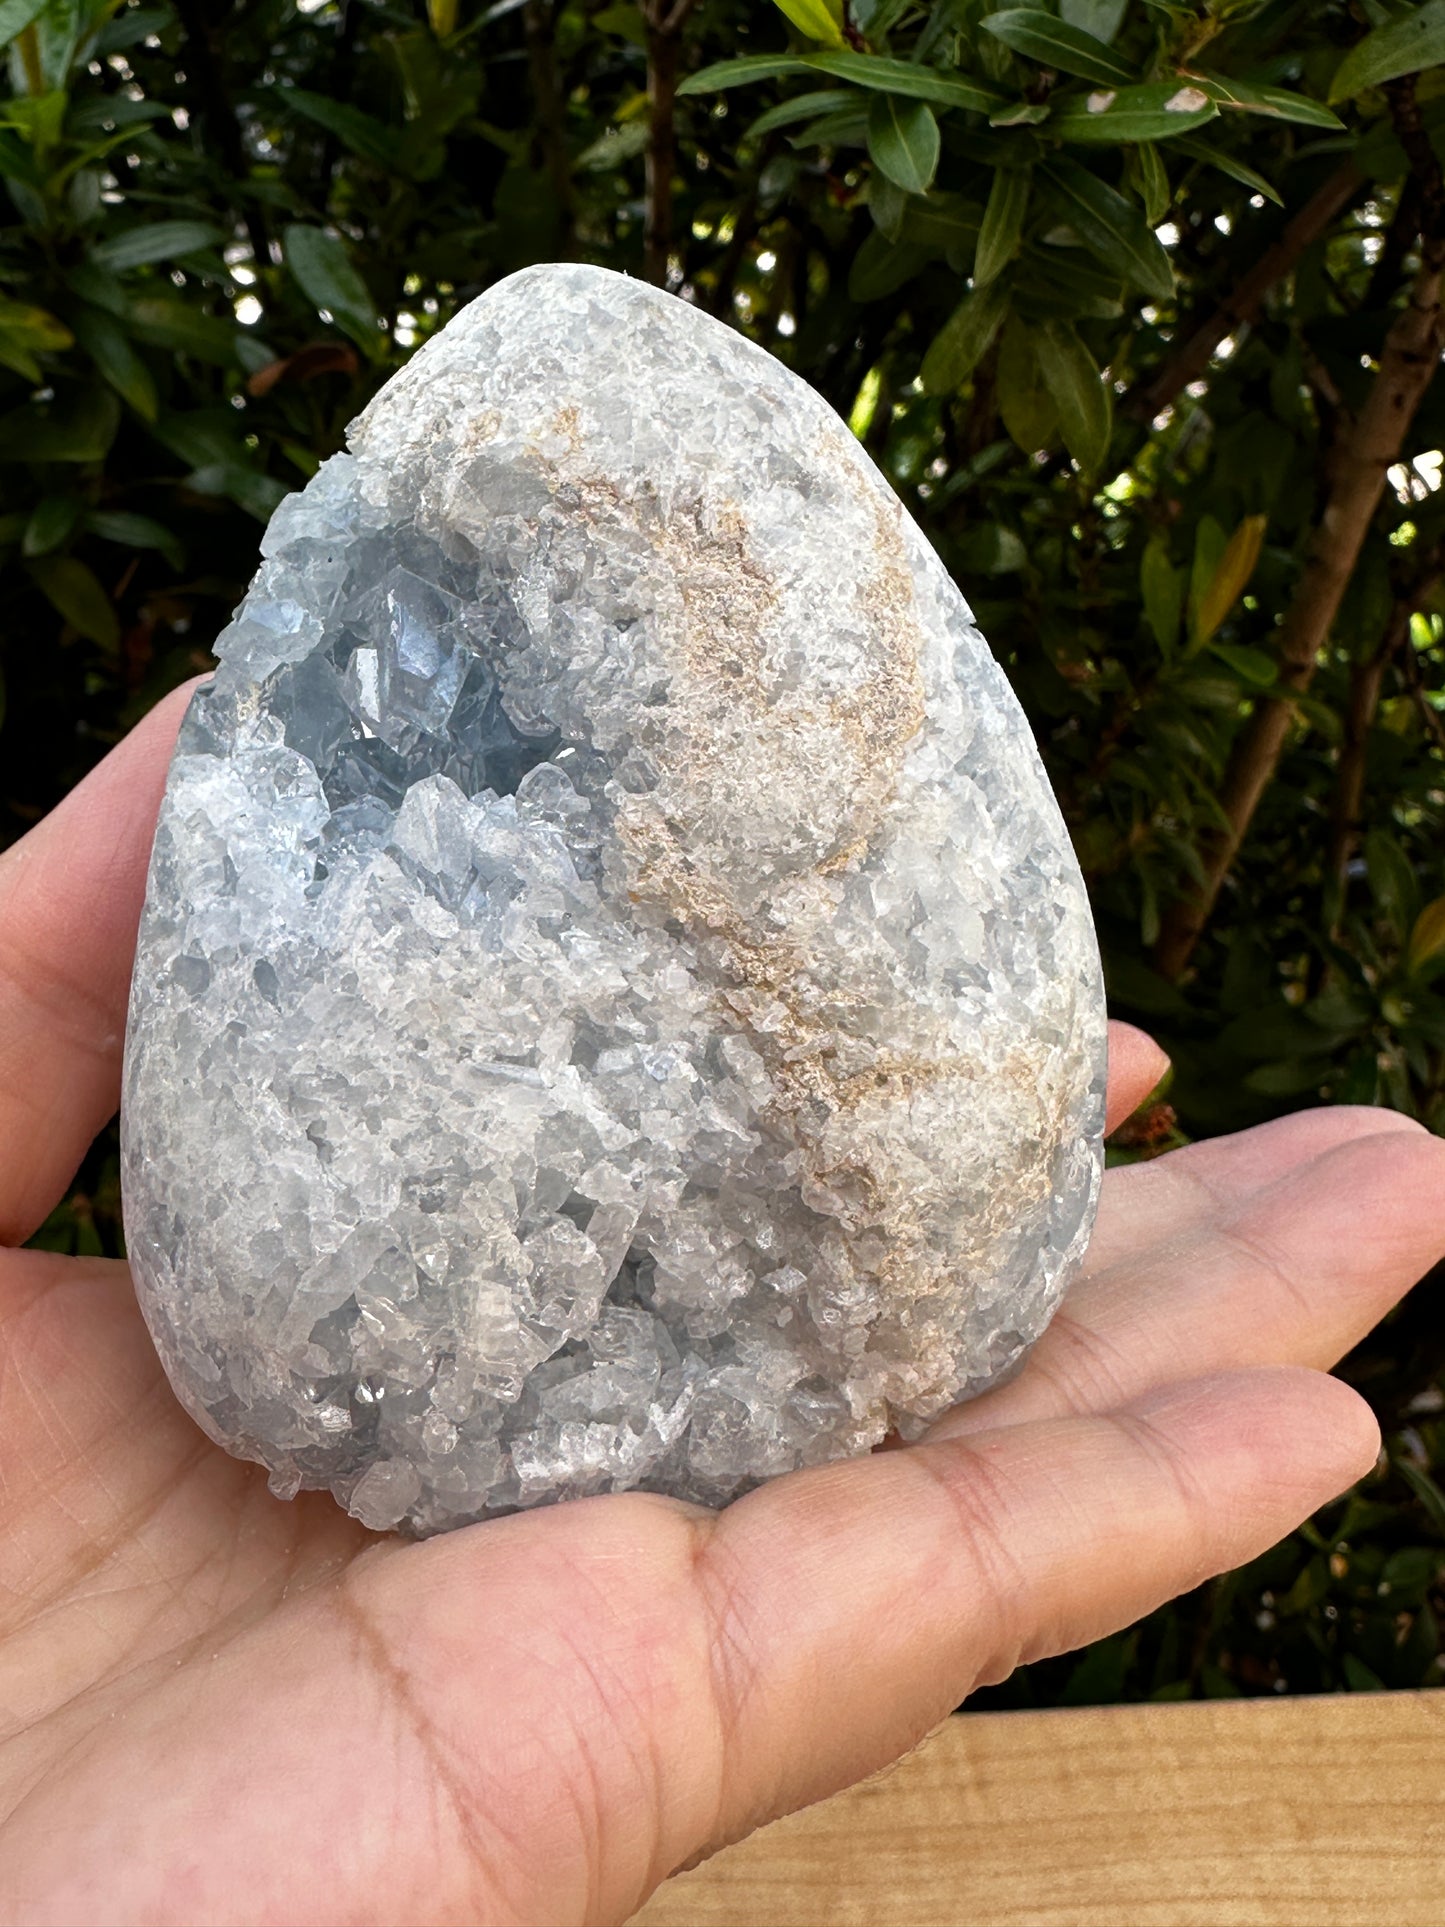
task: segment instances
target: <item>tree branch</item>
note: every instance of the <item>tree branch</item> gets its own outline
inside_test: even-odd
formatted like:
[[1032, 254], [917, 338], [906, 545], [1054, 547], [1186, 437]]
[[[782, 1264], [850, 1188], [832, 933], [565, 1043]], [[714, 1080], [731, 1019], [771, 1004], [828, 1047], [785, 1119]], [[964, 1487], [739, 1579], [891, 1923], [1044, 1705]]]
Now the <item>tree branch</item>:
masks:
[[1418, 659], [1410, 645], [1411, 619], [1434, 598], [1445, 578], [1445, 538], [1441, 538], [1419, 559], [1411, 580], [1396, 596], [1376, 650], [1352, 667], [1343, 738], [1338, 761], [1326, 873], [1331, 937], [1338, 936], [1348, 898], [1349, 868], [1363, 825], [1362, 811], [1369, 731], [1373, 728], [1385, 674], [1393, 661], [1400, 660], [1402, 678], [1438, 747], [1445, 738], [1445, 721], [1426, 698], [1420, 676]]
[[757, 234], [759, 219], [759, 176], [762, 168], [771, 157], [771, 142], [759, 158], [747, 191], [735, 215], [732, 233], [718, 267], [712, 288], [708, 290], [703, 304], [710, 313], [730, 322], [734, 320], [733, 298], [737, 279], [748, 250]]
[[[1407, 302], [1388, 332], [1368, 399], [1355, 422], [1341, 422], [1338, 458], [1330, 461], [1331, 483], [1302, 574], [1281, 627], [1279, 681], [1293, 695], [1307, 690], [1380, 500], [1389, 468], [1399, 459], [1404, 440], [1439, 361], [1442, 339], [1441, 289], [1442, 241], [1430, 236], [1422, 247], [1423, 260]], [[1227, 824], [1204, 852], [1205, 881], [1165, 912], [1155, 963], [1166, 978], [1177, 979], [1189, 962], [1265, 790], [1273, 777], [1295, 713], [1290, 694], [1262, 698], [1237, 739], [1220, 798]]]
[[[340, 0], [336, 47], [330, 72], [330, 90], [335, 98], [345, 100], [350, 98], [355, 57], [355, 43], [359, 17], [357, 0]], [[321, 152], [320, 173], [324, 181], [329, 184], [333, 178], [342, 153], [341, 142], [333, 130], [326, 130]]]
[[576, 211], [575, 192], [565, 134], [564, 107], [556, 69], [554, 32], [555, 16], [550, 0], [527, 0], [523, 10], [524, 35], [536, 116], [537, 151], [551, 183], [558, 204], [563, 253], [571, 255]]
[[[1330, 937], [1338, 938], [1349, 894], [1349, 868], [1364, 824], [1362, 815], [1368, 740], [1375, 721], [1384, 677], [1390, 663], [1407, 649], [1412, 617], [1439, 587], [1445, 556], [1437, 545], [1428, 569], [1407, 594], [1396, 599], [1375, 652], [1352, 667], [1332, 808], [1330, 840], [1326, 863], [1326, 884]], [[1431, 716], [1438, 727], [1441, 719], [1432, 709]]]
[[1123, 407], [1141, 419], [1151, 420], [1174, 400], [1189, 384], [1203, 377], [1225, 337], [1256, 320], [1269, 289], [1291, 272], [1306, 249], [1321, 236], [1364, 183], [1352, 159], [1332, 173], [1229, 294], [1208, 317], [1189, 328], [1167, 360], [1124, 399]]
[[[228, 8], [218, 7], [209, 12], [204, 0], [177, 0], [176, 9], [182, 28], [187, 69], [196, 86], [202, 116], [207, 121], [231, 182], [238, 189], [245, 183], [249, 168], [239, 121], [225, 87], [213, 36], [222, 30]], [[264, 217], [258, 206], [238, 206], [258, 266], [270, 265], [270, 244]]]
[[647, 0], [644, 10], [647, 52], [647, 79], [650, 114], [649, 137], [645, 160], [645, 192], [644, 271], [650, 282], [666, 287], [673, 232], [673, 191], [676, 162], [675, 100], [680, 68], [681, 32], [696, 0]]
[[1409, 161], [1410, 178], [1420, 204], [1420, 231], [1428, 249], [1432, 242], [1438, 248], [1445, 233], [1445, 183], [1439, 159], [1423, 126], [1416, 97], [1415, 75], [1386, 84], [1385, 88], [1396, 133]]
[[1380, 256], [1374, 265], [1360, 307], [1361, 312], [1372, 313], [1387, 307], [1404, 274], [1405, 261], [1421, 229], [1421, 206], [1415, 178], [1410, 174], [1402, 184], [1390, 224], [1384, 235]]

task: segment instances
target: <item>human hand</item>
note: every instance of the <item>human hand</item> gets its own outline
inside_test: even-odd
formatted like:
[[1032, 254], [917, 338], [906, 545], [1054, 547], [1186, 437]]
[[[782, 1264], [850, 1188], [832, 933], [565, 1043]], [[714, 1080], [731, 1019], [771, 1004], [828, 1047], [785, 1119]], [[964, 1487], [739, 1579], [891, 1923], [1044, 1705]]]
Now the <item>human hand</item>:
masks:
[[[1209, 1575], [1253, 1557], [1371, 1466], [1379, 1437], [1357, 1396], [1323, 1373], [1445, 1249], [1445, 1145], [1387, 1111], [1318, 1110], [1111, 1174], [1086, 1271], [1017, 1380], [943, 1419], [923, 1444], [777, 1479], [717, 1516], [651, 1495], [591, 1499], [407, 1545], [366, 1532], [322, 1494], [275, 1501], [259, 1468], [233, 1461], [199, 1434], [168, 1390], [120, 1263], [9, 1249], [0, 1254], [0, 1918], [28, 1922], [585, 1922], [623, 1920], [670, 1871], [775, 1816], [837, 1790], [903, 1753], [975, 1686], [1117, 1628]], [[0, 1243], [17, 1246], [47, 1214], [116, 1102], [127, 979], [152, 827], [183, 696], [162, 705], [58, 810], [0, 862]], [[1139, 1032], [1113, 1027], [1110, 1117], [1125, 1116], [1157, 1080], [1163, 1058]]]

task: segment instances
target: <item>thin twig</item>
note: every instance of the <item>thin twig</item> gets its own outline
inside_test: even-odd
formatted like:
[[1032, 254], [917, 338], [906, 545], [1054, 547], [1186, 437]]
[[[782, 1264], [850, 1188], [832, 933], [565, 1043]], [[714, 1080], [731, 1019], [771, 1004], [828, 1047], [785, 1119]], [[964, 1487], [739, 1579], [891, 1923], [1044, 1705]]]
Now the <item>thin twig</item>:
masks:
[[1365, 181], [1351, 159], [1332, 173], [1231, 291], [1207, 317], [1182, 331], [1180, 343], [1160, 367], [1125, 397], [1122, 407], [1141, 419], [1150, 420], [1172, 403], [1189, 384], [1202, 378], [1224, 339], [1255, 320], [1269, 291], [1294, 268], [1303, 252], [1323, 234]]

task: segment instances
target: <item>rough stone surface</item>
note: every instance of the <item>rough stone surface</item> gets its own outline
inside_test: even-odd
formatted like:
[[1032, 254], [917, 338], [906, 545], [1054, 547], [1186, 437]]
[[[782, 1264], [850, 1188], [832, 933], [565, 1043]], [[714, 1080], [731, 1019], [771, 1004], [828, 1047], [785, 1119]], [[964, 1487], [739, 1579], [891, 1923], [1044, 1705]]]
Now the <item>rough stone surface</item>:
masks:
[[326, 1485], [366, 1524], [425, 1532], [572, 1494], [644, 1486], [718, 1504], [764, 1477], [905, 1434], [1010, 1371], [1050, 1317], [1088, 1238], [1099, 1177], [1105, 1032], [1097, 952], [1080, 877], [1023, 717], [947, 574], [843, 425], [811, 391], [758, 348], [678, 301], [599, 269], [529, 269], [483, 295], [409, 363], [267, 531], [264, 563], [183, 726], [157, 834], [130, 1011], [124, 1128], [126, 1223], [140, 1301], [177, 1392], [212, 1437], [271, 1468], [276, 1491]]

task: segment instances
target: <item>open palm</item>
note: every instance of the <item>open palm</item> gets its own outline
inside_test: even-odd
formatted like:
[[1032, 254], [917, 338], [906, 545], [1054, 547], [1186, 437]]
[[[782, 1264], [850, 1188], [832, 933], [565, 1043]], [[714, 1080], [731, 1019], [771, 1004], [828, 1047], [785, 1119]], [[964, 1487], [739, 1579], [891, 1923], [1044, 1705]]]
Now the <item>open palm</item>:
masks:
[[[0, 1268], [0, 1916], [21, 1921], [565, 1922], [623, 1920], [673, 1868], [897, 1757], [977, 1684], [1100, 1635], [1265, 1547], [1372, 1464], [1374, 1420], [1353, 1393], [1322, 1374], [1445, 1248], [1445, 1146], [1391, 1113], [1316, 1111], [1111, 1175], [1086, 1274], [1016, 1382], [943, 1419], [925, 1444], [780, 1479], [717, 1516], [641, 1494], [589, 1500], [408, 1545], [366, 1533], [322, 1495], [278, 1503], [259, 1469], [230, 1460], [199, 1433], [168, 1392], [120, 1264], [7, 1249]], [[0, 865], [0, 1243], [17, 1246], [52, 1207], [116, 1099], [125, 992], [150, 834], [180, 704], [173, 698]], [[1115, 1026], [1111, 1112], [1124, 1115], [1158, 1076], [1160, 1056], [1140, 1034]]]

